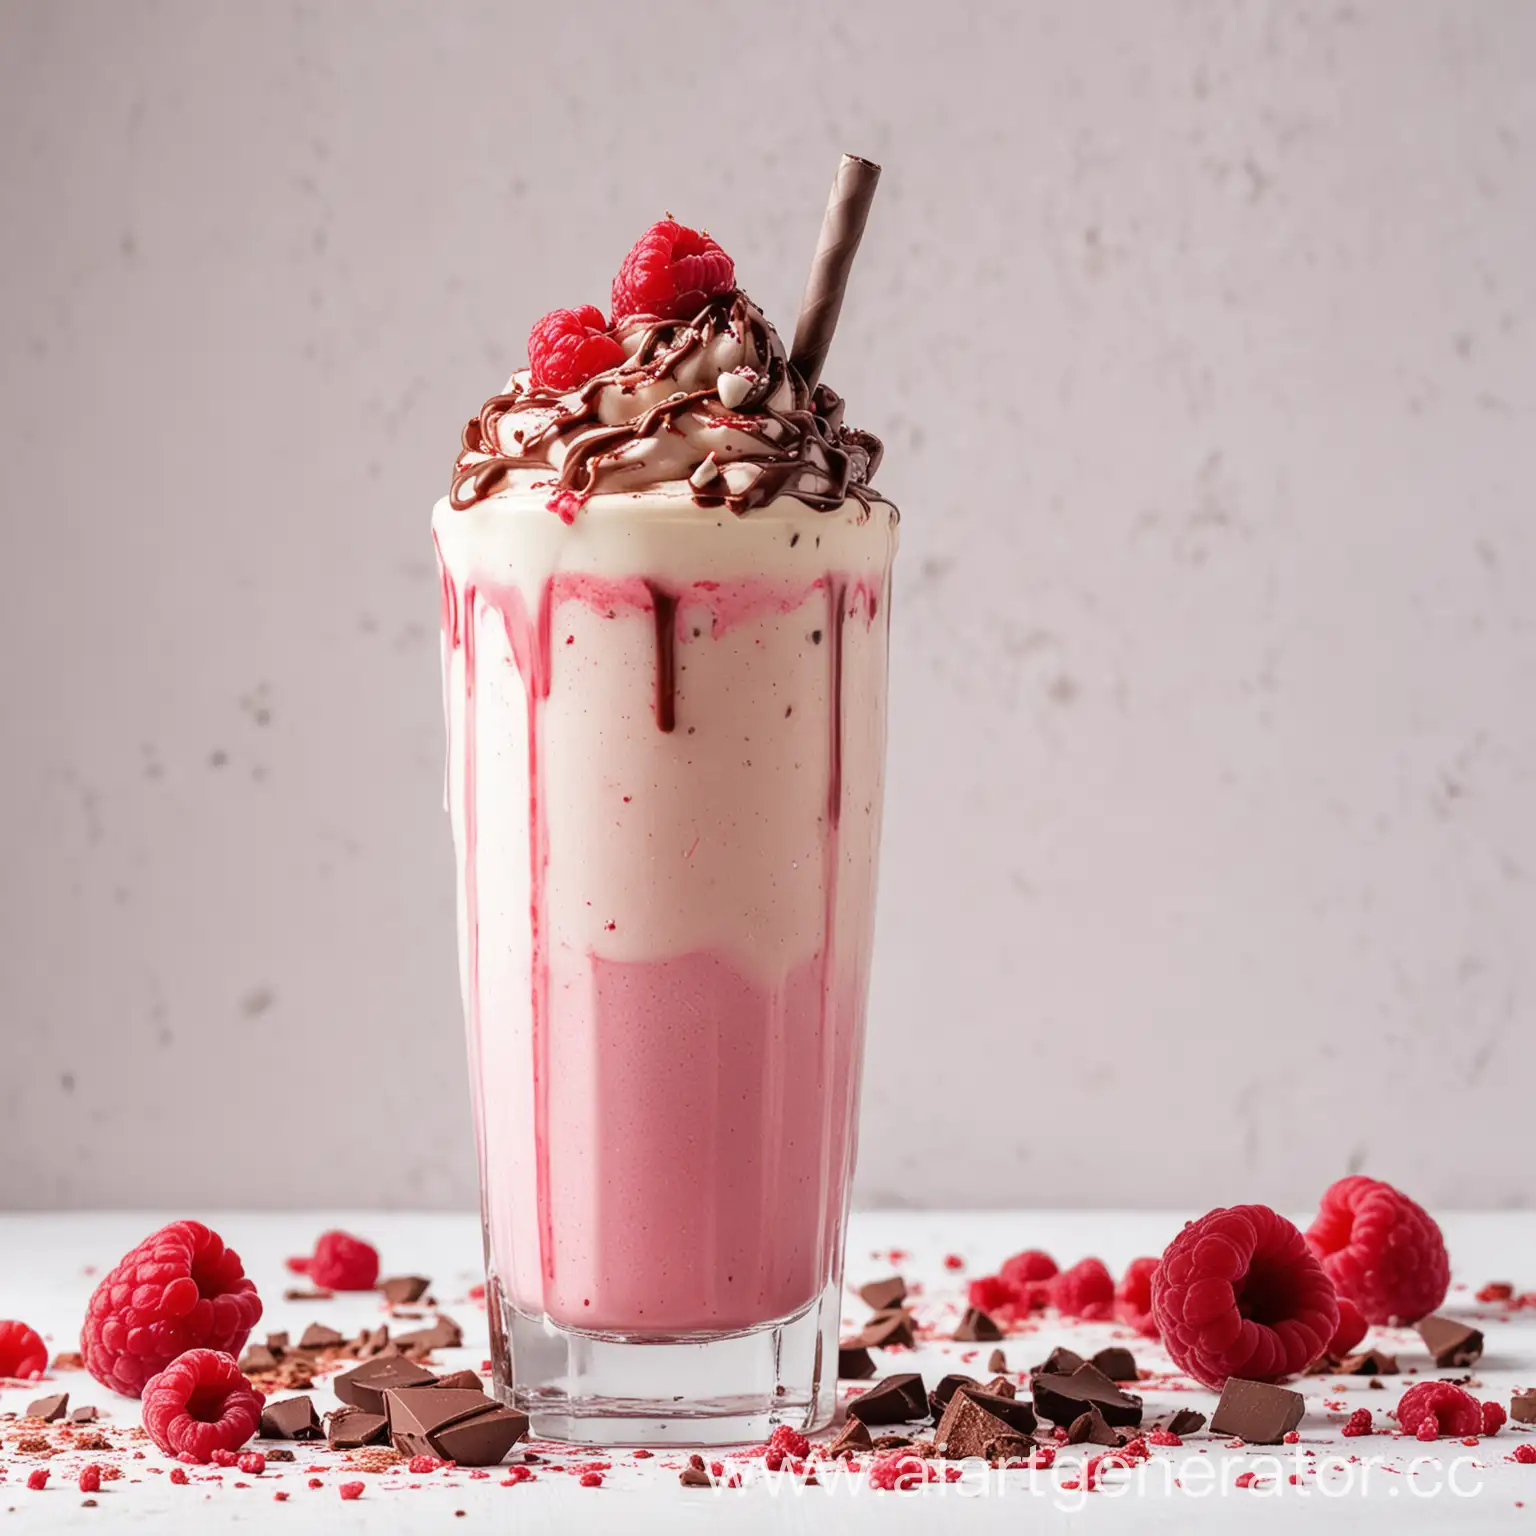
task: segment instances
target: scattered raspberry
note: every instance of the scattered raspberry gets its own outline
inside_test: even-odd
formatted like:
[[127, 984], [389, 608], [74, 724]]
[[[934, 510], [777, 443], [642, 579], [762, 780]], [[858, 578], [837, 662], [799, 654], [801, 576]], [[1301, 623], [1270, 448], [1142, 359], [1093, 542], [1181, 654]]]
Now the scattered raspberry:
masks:
[[998, 1278], [1011, 1294], [1015, 1305], [1022, 1310], [1042, 1310], [1050, 1303], [1050, 1281], [1059, 1273], [1056, 1261], [1048, 1254], [1039, 1250], [1025, 1250], [1007, 1259], [999, 1270]]
[[1367, 1330], [1367, 1324], [1353, 1301], [1340, 1294], [1337, 1298], [1339, 1309], [1339, 1324], [1327, 1348], [1328, 1353], [1340, 1359], [1351, 1353], [1363, 1339]]
[[286, 1502], [290, 1496], [285, 1490], [276, 1490], [273, 1495], [274, 1501], [281, 1502]]
[[960, 1255], [951, 1253], [944, 1256], [943, 1263], [946, 1269], [952, 1271], [958, 1271], [965, 1268], [965, 1259]]
[[1342, 1429], [1342, 1434], [1346, 1437], [1358, 1437], [1372, 1434], [1374, 1430], [1372, 1414], [1368, 1408], [1361, 1407], [1352, 1412]]
[[1237, 1475], [1235, 1482], [1236, 1487], [1247, 1489], [1253, 1487], [1258, 1479], [1258, 1475], [1250, 1470]]
[[1159, 1427], [1153, 1429], [1147, 1436], [1148, 1442], [1152, 1445], [1168, 1447], [1169, 1446], [1179, 1446], [1184, 1443], [1181, 1437], [1165, 1428]]
[[412, 1457], [409, 1462], [407, 1470], [412, 1474], [423, 1475], [434, 1473], [446, 1463], [433, 1456], [424, 1454]]
[[1037, 1445], [1028, 1459], [1028, 1465], [1038, 1469], [1049, 1469], [1053, 1466], [1056, 1454], [1056, 1447], [1045, 1445]]
[[1536, 1464], [1536, 1444], [1525, 1442], [1518, 1446], [1512, 1454], [1512, 1460], [1524, 1464]]
[[38, 1376], [46, 1369], [48, 1361], [47, 1348], [40, 1335], [28, 1325], [18, 1320], [0, 1321], [0, 1378], [28, 1379]]
[[318, 1477], [312, 1477], [308, 1479], [307, 1486], [314, 1491], [324, 1487], [323, 1480]]
[[239, 1457], [237, 1463], [239, 1470], [249, 1475], [259, 1476], [264, 1473], [267, 1464], [265, 1454], [260, 1452], [250, 1452]]
[[194, 1221], [177, 1221], [152, 1234], [119, 1261], [92, 1294], [82, 1330], [82, 1354], [89, 1373], [104, 1386], [128, 1396], [139, 1396], [148, 1380], [189, 1350], [220, 1351], [237, 1356], [263, 1310], [253, 1282], [245, 1275], [238, 1255], [207, 1227]]
[[98, 1493], [101, 1488], [101, 1469], [99, 1465], [92, 1463], [81, 1469], [78, 1479], [78, 1490], [83, 1493]]
[[343, 1500], [355, 1500], [361, 1497], [366, 1485], [361, 1481], [349, 1481], [338, 1486], [338, 1493]]
[[366, 1291], [375, 1288], [379, 1272], [379, 1255], [372, 1245], [344, 1231], [330, 1230], [321, 1235], [309, 1260], [307, 1274], [316, 1287], [336, 1291]]
[[999, 1274], [974, 1278], [968, 1283], [967, 1296], [969, 1305], [997, 1320], [1002, 1320], [1008, 1317], [1016, 1301], [1016, 1294], [1011, 1287], [1004, 1282]]
[[1506, 1422], [1508, 1415], [1502, 1404], [1495, 1401], [1486, 1401], [1481, 1404], [1481, 1435], [1486, 1436], [1496, 1435]]
[[1456, 1438], [1480, 1433], [1482, 1426], [1482, 1409], [1478, 1401], [1461, 1388], [1444, 1381], [1432, 1380], [1419, 1383], [1408, 1389], [1398, 1405], [1396, 1415], [1401, 1430], [1421, 1440], [1432, 1440], [1439, 1437]]
[[1152, 1315], [1151, 1300], [1151, 1282], [1160, 1261], [1154, 1258], [1142, 1257], [1132, 1260], [1115, 1289], [1114, 1310], [1116, 1319], [1145, 1337], [1158, 1338], [1158, 1327]]
[[768, 1443], [770, 1449], [784, 1455], [801, 1458], [810, 1454], [810, 1443], [808, 1438], [788, 1425], [779, 1425], [773, 1431]]
[[1087, 1257], [1068, 1270], [1058, 1274], [1051, 1280], [1049, 1293], [1051, 1302], [1063, 1315], [1090, 1321], [1105, 1321], [1112, 1317], [1115, 1291], [1113, 1278], [1101, 1260]]
[[171, 1469], [169, 1476], [170, 1484], [181, 1486], [187, 1485], [189, 1480], [185, 1469], [178, 1466]]
[[1152, 1283], [1152, 1308], [1164, 1344], [1177, 1365], [1208, 1387], [1219, 1390], [1230, 1375], [1270, 1383], [1299, 1373], [1320, 1355], [1339, 1324], [1334, 1288], [1297, 1228], [1267, 1206], [1247, 1205], [1215, 1210], [1185, 1226], [1166, 1249]]
[[599, 310], [589, 304], [578, 309], [556, 309], [543, 316], [532, 328], [528, 341], [529, 370], [535, 386], [560, 392], [577, 389], [598, 373], [620, 366], [627, 359], [623, 347], [608, 331], [607, 323]]
[[1295, 1430], [1289, 1430], [1282, 1438], [1283, 1443], [1290, 1444], [1298, 1444], [1300, 1440], [1299, 1432]]
[[580, 1487], [592, 1488], [599, 1487], [603, 1484], [603, 1475], [598, 1472], [587, 1472], [580, 1477], [579, 1482]]
[[219, 1451], [230, 1452], [242, 1446], [257, 1432], [264, 1396], [247, 1382], [232, 1355], [206, 1349], [189, 1350], [144, 1385], [142, 1421], [153, 1442], [165, 1453], [196, 1463], [208, 1463]]
[[1482, 1287], [1476, 1294], [1476, 1300], [1481, 1303], [1491, 1303], [1508, 1302], [1514, 1299], [1515, 1293], [1513, 1285], [1507, 1282], [1491, 1282]]
[[918, 1458], [902, 1451], [894, 1451], [889, 1454], [876, 1458], [871, 1464], [868, 1474], [869, 1483], [873, 1488], [883, 1491], [905, 1491], [921, 1485], [926, 1479], [924, 1463]]
[[26, 1485], [29, 1490], [36, 1491], [41, 1491], [45, 1489], [49, 1476], [49, 1468], [36, 1468], [28, 1476]]
[[1441, 1230], [1431, 1217], [1417, 1204], [1388, 1184], [1356, 1174], [1338, 1181], [1325, 1192], [1319, 1211], [1306, 1236], [1338, 1292], [1353, 1301], [1368, 1324], [1411, 1323], [1437, 1309], [1449, 1289], [1449, 1264]]
[[692, 230], [669, 219], [654, 224], [626, 255], [611, 289], [614, 323], [635, 314], [674, 320], [691, 320], [712, 297], [729, 292], [735, 285], [734, 262], [708, 234]]

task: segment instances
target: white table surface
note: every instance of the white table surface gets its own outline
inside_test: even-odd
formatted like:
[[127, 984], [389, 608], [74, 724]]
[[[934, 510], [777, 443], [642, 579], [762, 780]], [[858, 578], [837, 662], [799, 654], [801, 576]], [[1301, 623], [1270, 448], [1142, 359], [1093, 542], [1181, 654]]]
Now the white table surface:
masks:
[[[218, 1469], [190, 1469], [191, 1487], [171, 1486], [153, 1449], [84, 1507], [72, 1470], [96, 1456], [76, 1452], [54, 1458], [49, 1488], [37, 1493], [24, 1487], [31, 1460], [6, 1449], [0, 1491], [0, 1530], [201, 1531], [234, 1528], [291, 1532], [471, 1530], [648, 1532], [1017, 1530], [1027, 1523], [1065, 1530], [1318, 1529], [1386, 1532], [1536, 1530], [1536, 1468], [1508, 1460], [1529, 1429], [1515, 1425], [1471, 1448], [1450, 1441], [1428, 1446], [1389, 1435], [1343, 1440], [1338, 1431], [1348, 1407], [1369, 1405], [1380, 1424], [1415, 1376], [1403, 1375], [1372, 1391], [1364, 1379], [1309, 1379], [1302, 1446], [1283, 1448], [1281, 1475], [1261, 1491], [1234, 1486], [1240, 1471], [1275, 1472], [1274, 1452], [1233, 1448], [1205, 1434], [1188, 1437], [1182, 1449], [1158, 1450], [1143, 1479], [1111, 1481], [1094, 1494], [1062, 1492], [1064, 1455], [1053, 1472], [987, 1474], [974, 1462], [962, 1483], [908, 1494], [876, 1493], [855, 1475], [807, 1489], [758, 1471], [741, 1491], [682, 1489], [677, 1454], [636, 1462], [626, 1453], [555, 1452], [554, 1463], [612, 1460], [601, 1489], [541, 1466], [538, 1481], [513, 1488], [458, 1472], [411, 1478], [401, 1471], [363, 1477], [367, 1490], [355, 1503], [339, 1499], [340, 1458], [296, 1445], [297, 1461], [254, 1478]], [[1096, 1253], [1117, 1272], [1133, 1256], [1158, 1253], [1188, 1214], [1084, 1212], [966, 1213], [869, 1212], [854, 1216], [849, 1243], [849, 1279], [856, 1284], [892, 1273], [891, 1249], [907, 1254], [895, 1267], [923, 1290], [913, 1309], [939, 1324], [957, 1315], [966, 1275], [985, 1273], [1021, 1247], [1044, 1247], [1065, 1264]], [[308, 1251], [317, 1232], [338, 1224], [377, 1243], [386, 1273], [428, 1274], [440, 1303], [465, 1327], [466, 1349], [438, 1353], [442, 1368], [480, 1367], [486, 1349], [484, 1313], [467, 1296], [480, 1271], [478, 1223], [468, 1216], [325, 1213], [203, 1215], [242, 1255], [267, 1305], [258, 1333], [323, 1321], [347, 1334], [381, 1317], [376, 1297], [285, 1303], [285, 1256]], [[27, 1320], [45, 1335], [52, 1351], [75, 1349], [83, 1306], [100, 1273], [168, 1216], [117, 1214], [0, 1217], [0, 1316]], [[1505, 1402], [1516, 1385], [1536, 1385], [1536, 1312], [1477, 1305], [1472, 1292], [1492, 1278], [1536, 1290], [1536, 1214], [1464, 1214], [1443, 1220], [1458, 1283], [1444, 1311], [1477, 1320], [1489, 1339], [1472, 1391]], [[1003, 1341], [1010, 1368], [1021, 1371], [1060, 1342], [1086, 1353], [1110, 1342], [1129, 1342], [1143, 1368], [1168, 1369], [1160, 1349], [1115, 1327], [1075, 1325], [1047, 1316], [1030, 1333]], [[81, 1372], [66, 1372], [44, 1385], [0, 1389], [0, 1410], [20, 1410], [47, 1390], [70, 1390], [72, 1406], [95, 1403], [115, 1427], [137, 1424], [138, 1404], [109, 1394]], [[984, 1374], [989, 1344], [967, 1362], [972, 1345], [931, 1343], [877, 1357], [887, 1370], [921, 1369], [930, 1385], [949, 1369]], [[1286, 1480], [1297, 1451], [1371, 1459], [1293, 1488]], [[1372, 1339], [1424, 1374], [1438, 1374], [1412, 1332], [1373, 1330]], [[1148, 1421], [1166, 1405], [1211, 1409], [1209, 1392], [1168, 1390], [1144, 1383]], [[845, 1321], [856, 1327], [868, 1310], [850, 1297]], [[313, 1394], [321, 1411], [335, 1403], [322, 1385]], [[1456, 1488], [1445, 1486], [1450, 1459], [1459, 1458]], [[964, 1258], [964, 1271], [945, 1269], [948, 1254]]]

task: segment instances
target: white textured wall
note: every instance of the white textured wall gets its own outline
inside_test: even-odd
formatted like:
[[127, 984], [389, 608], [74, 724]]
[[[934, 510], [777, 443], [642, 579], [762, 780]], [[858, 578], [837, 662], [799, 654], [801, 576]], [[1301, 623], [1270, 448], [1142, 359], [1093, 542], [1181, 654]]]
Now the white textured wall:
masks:
[[[1345, 1166], [1383, 1172], [1437, 1203], [1516, 1204], [1532, 1198], [1527, 1129], [1536, 1074], [1536, 172], [1536, 6], [1519, 2], [955, 4], [827, 3], [10, 3], [0, 4], [0, 514], [5, 751], [0, 756], [0, 1204], [469, 1203], [473, 1176], [460, 1048], [427, 509], [444, 484], [463, 417], [510, 371], [532, 318], [554, 305], [598, 299], [627, 244], [666, 207], [720, 237], [749, 288], [788, 329], [838, 151], [872, 154], [887, 173], [828, 376], [889, 448], [885, 485], [907, 512], [897, 603], [890, 806], [860, 1188], [865, 1201], [1189, 1204], [1255, 1196], [1303, 1206]], [[375, 1149], [382, 1124], [409, 1125], [389, 1165]]]

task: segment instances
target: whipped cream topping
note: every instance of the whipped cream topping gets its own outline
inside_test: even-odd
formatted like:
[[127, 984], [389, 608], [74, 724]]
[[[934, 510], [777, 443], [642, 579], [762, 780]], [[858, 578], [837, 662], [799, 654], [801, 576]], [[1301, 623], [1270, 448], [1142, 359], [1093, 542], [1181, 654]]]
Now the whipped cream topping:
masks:
[[487, 401], [465, 429], [449, 500], [460, 510], [503, 491], [548, 490], [552, 505], [601, 493], [650, 492], [672, 488], [703, 506], [726, 506], [739, 515], [788, 495], [819, 511], [831, 511], [852, 497], [866, 504], [881, 499], [869, 484], [884, 452], [878, 437], [843, 424], [843, 399], [823, 384], [810, 391], [790, 364], [778, 334], [748, 297], [738, 290], [714, 299], [687, 323], [634, 316], [614, 328], [627, 360], [566, 393], [534, 385], [527, 369], [514, 374], [506, 390]]

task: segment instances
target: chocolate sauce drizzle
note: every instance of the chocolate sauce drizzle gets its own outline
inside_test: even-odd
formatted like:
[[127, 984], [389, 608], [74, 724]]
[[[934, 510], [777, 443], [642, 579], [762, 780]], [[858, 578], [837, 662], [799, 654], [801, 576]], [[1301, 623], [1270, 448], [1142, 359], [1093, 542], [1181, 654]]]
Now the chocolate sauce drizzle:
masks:
[[676, 721], [675, 705], [676, 691], [676, 619], [678, 598], [653, 581], [646, 582], [652, 598], [655, 631], [656, 671], [655, 712], [658, 729], [665, 733], [674, 732]]
[[[451, 506], [462, 510], [498, 492], [514, 470], [549, 469], [551, 478], [537, 482], [553, 499], [566, 492], [580, 499], [605, 491], [632, 491], [678, 478], [672, 472], [645, 478], [648, 466], [631, 451], [634, 445], [684, 433], [684, 427], [725, 427], [738, 436], [755, 439], [759, 447], [723, 446], [706, 450], [688, 470], [693, 500], [701, 507], [725, 506], [739, 516], [785, 495], [820, 511], [834, 511], [851, 496], [866, 505], [882, 499], [869, 485], [884, 452], [878, 437], [843, 424], [843, 399], [823, 384], [810, 391], [788, 360], [776, 332], [740, 290], [713, 299], [689, 322], [637, 319], [620, 328], [623, 339], [639, 338], [626, 363], [601, 373], [570, 394], [535, 386], [521, 375], [508, 392], [491, 397], [467, 424], [450, 493]], [[706, 387], [680, 389], [625, 421], [605, 424], [600, 407], [617, 391], [622, 395], [667, 379], [726, 334], [756, 366], [757, 377], [745, 399], [731, 410], [722, 403], [715, 378]], [[693, 484], [692, 472], [712, 452], [718, 472], [702, 486]], [[751, 467], [750, 480], [732, 491], [724, 471], [739, 464]], [[503, 427], [519, 415], [529, 416], [527, 428], [510, 431], [518, 452], [507, 453]]]

